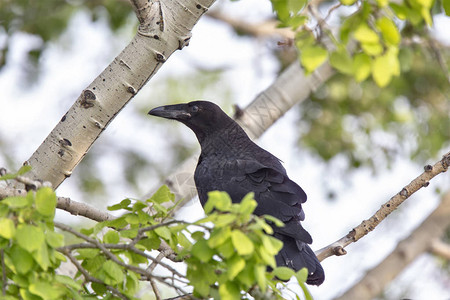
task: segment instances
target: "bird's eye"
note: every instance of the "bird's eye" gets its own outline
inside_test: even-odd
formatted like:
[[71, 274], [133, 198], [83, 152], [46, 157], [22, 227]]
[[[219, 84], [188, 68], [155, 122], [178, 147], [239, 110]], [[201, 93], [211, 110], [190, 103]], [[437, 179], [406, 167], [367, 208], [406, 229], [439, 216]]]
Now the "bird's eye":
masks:
[[195, 113], [196, 111], [197, 113], [199, 109], [197, 105], [196, 107], [195, 105], [191, 107], [191, 111]]

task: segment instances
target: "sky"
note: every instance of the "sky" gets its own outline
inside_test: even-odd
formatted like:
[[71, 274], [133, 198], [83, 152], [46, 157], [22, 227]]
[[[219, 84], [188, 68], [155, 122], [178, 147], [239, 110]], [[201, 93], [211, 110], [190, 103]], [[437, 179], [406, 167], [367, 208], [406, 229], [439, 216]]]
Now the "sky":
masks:
[[[100, 154], [94, 163], [100, 168], [99, 174], [107, 183], [108, 191], [105, 197], [115, 203], [126, 197], [138, 198], [156, 185], [154, 171], [139, 179], [140, 190], [131, 192], [123, 185], [122, 162], [116, 151], [109, 151], [108, 147], [131, 147], [152, 161], [166, 161], [170, 166], [170, 140], [167, 136], [175, 126], [186, 143], [196, 147], [195, 136], [188, 129], [171, 122], [162, 122], [140, 114], [139, 108], [157, 106], [152, 93], [165, 78], [190, 73], [194, 66], [227, 67], [221, 83], [231, 91], [233, 102], [243, 107], [274, 81], [278, 67], [277, 62], [270, 54], [268, 41], [239, 37], [225, 24], [203, 17], [196, 26], [189, 46], [182, 51], [177, 51], [138, 95], [116, 118], [95, 144], [93, 150]], [[42, 70], [37, 81], [31, 84], [25, 80], [27, 70], [23, 63], [25, 52], [41, 41], [29, 35], [19, 34], [12, 37], [12, 47], [7, 65], [0, 73], [0, 138], [7, 147], [16, 168], [31, 155], [89, 83], [102, 71], [131, 39], [133, 27], [125, 28], [117, 35], [111, 33], [103, 19], [93, 23], [86, 13], [80, 12], [73, 18], [67, 32], [44, 53], [40, 63]], [[423, 171], [423, 167], [399, 158], [389, 170], [381, 170], [376, 176], [367, 168], [348, 174], [336, 173], [312, 155], [297, 147], [295, 125], [298, 107], [290, 111], [261, 137], [257, 143], [282, 160], [290, 178], [301, 185], [308, 195], [308, 201], [305, 205], [306, 218], [304, 226], [314, 238], [312, 249], [317, 250], [339, 239], [365, 218], [370, 217], [381, 205]], [[342, 293], [371, 267], [381, 260], [435, 208], [439, 200], [433, 189], [448, 187], [449, 173], [433, 179], [429, 187], [418, 192], [374, 231], [354, 245], [348, 247], [346, 256], [328, 258], [323, 263], [327, 278], [323, 286], [309, 288], [315, 299], [330, 299]], [[433, 257], [425, 255], [404, 271], [387, 292], [388, 299], [397, 299], [401, 296], [414, 295], [414, 299], [450, 299], [450, 277], [436, 276], [439, 272]], [[259, 21], [271, 15], [270, 1], [247, 0], [236, 2], [221, 2], [226, 12], [237, 17], [243, 17], [248, 21]], [[76, 169], [73, 175], [58, 188], [57, 194], [97, 206], [91, 199], [84, 199], [74, 183], [81, 175]], [[180, 214], [181, 219], [196, 220], [204, 214], [197, 200], [192, 200]], [[435, 34], [446, 43], [450, 44], [450, 36], [444, 29], [450, 27], [449, 17], [439, 16], [434, 20], [437, 27]], [[220, 86], [208, 91], [207, 99], [221, 103], [217, 98], [223, 96]], [[337, 199], [331, 202], [327, 199], [324, 185], [332, 186], [337, 192]], [[72, 223], [66, 213], [60, 211], [57, 218]], [[232, 113], [231, 103], [223, 102], [224, 111]], [[0, 156], [0, 166], [12, 164], [4, 157]], [[98, 206], [103, 209], [107, 204], [103, 201]]]

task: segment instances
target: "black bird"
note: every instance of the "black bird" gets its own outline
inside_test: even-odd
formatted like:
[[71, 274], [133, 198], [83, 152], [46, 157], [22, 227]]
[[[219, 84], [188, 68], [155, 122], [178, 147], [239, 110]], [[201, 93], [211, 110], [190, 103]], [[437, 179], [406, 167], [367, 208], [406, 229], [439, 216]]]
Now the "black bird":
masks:
[[302, 227], [301, 222], [306, 217], [301, 205], [308, 198], [302, 188], [288, 178], [286, 171], [278, 158], [252, 142], [242, 128], [231, 118], [224, 113], [216, 104], [205, 101], [195, 101], [189, 103], [163, 106], [152, 109], [148, 114], [169, 119], [180, 121], [194, 131], [201, 146], [201, 152], [195, 172], [194, 178], [201, 204], [204, 206], [207, 200], [207, 192], [215, 190], [224, 191], [228, 193], [234, 203], [240, 202], [247, 193], [253, 192], [258, 205], [254, 211], [254, 215], [272, 215], [285, 223], [284, 227], [274, 227], [274, 236], [283, 242], [284, 246], [276, 256], [277, 266], [286, 266], [295, 270], [305, 267], [309, 270], [307, 284], [320, 285], [324, 280], [324, 271], [313, 251], [308, 245], [312, 243], [312, 239], [309, 233]]

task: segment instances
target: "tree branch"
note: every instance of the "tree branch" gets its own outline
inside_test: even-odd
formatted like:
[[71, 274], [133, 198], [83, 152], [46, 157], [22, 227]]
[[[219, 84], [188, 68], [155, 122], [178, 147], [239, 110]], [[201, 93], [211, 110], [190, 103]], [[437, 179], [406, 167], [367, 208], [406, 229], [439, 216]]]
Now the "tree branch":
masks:
[[176, 1], [166, 0], [133, 0], [133, 6], [140, 22], [138, 32], [130, 43], [92, 83], [82, 91], [79, 97], [40, 146], [25, 163], [34, 167], [26, 176], [35, 179], [39, 178], [51, 182], [55, 189], [68, 177], [72, 174], [73, 170], [83, 158], [94, 142], [114, 118], [158, 70], [174, 51], [181, 49], [189, 43], [192, 28], [215, 0], [180, 0]]
[[[436, 239], [431, 242], [431, 243], [429, 251], [433, 254], [442, 258], [450, 261], [450, 246], [449, 244], [444, 242], [440, 239]], [[450, 214], [449, 217], [450, 219]]]
[[381, 293], [386, 285], [390, 282], [408, 265], [423, 253], [433, 249], [432, 241], [441, 237], [444, 233], [447, 227], [450, 226], [450, 192], [447, 192], [443, 197], [441, 202], [437, 208], [428, 216], [426, 220], [413, 231], [410, 236], [400, 242], [391, 254], [386, 257], [382, 262], [372, 269], [356, 284], [336, 300], [353, 299], [363, 300], [366, 299], [372, 299]]
[[357, 241], [371, 231], [375, 229], [376, 226], [401, 204], [414, 193], [420, 189], [420, 188], [428, 186], [431, 179], [442, 172], [446, 172], [450, 164], [450, 152], [446, 153], [442, 159], [433, 166], [429, 165], [425, 166], [425, 171], [407, 185], [387, 202], [381, 206], [381, 208], [370, 218], [364, 221], [359, 225], [350, 231], [346, 236], [331, 244], [317, 251], [315, 251], [319, 261], [322, 261], [328, 257], [335, 255], [342, 255], [346, 254], [345, 247]]

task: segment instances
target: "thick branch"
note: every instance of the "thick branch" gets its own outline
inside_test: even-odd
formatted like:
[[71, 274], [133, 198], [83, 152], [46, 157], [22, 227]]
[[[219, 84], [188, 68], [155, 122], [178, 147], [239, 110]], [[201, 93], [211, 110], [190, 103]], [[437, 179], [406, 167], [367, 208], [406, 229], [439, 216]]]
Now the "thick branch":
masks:
[[345, 247], [357, 241], [371, 231], [375, 229], [376, 226], [401, 204], [414, 193], [420, 189], [420, 188], [428, 186], [430, 180], [437, 175], [443, 172], [446, 172], [450, 164], [450, 152], [442, 156], [444, 157], [433, 166], [429, 165], [425, 166], [425, 171], [407, 185], [387, 202], [381, 206], [381, 208], [370, 218], [364, 221], [352, 230], [344, 237], [328, 246], [316, 251], [316, 254], [320, 262], [321, 261], [333, 255], [342, 255], [346, 254]]
[[130, 43], [98, 77], [87, 87], [81, 93], [79, 97], [36, 151], [25, 163], [33, 167], [31, 172], [27, 173], [27, 177], [49, 181], [55, 189], [68, 177], [72, 174], [73, 170], [83, 158], [91, 146], [112, 120], [158, 70], [174, 51], [187, 45], [191, 36], [191, 30], [201, 16], [212, 4], [215, 0], [180, 0], [176, 1], [166, 0], [153, 0], [146, 1], [134, 0], [133, 4], [140, 21], [140, 25], [136, 35]]
[[382, 292], [385, 286], [395, 278], [400, 272], [420, 255], [425, 252], [432, 250], [432, 241], [441, 237], [444, 233], [447, 227], [450, 226], [450, 192], [445, 194], [440, 204], [421, 225], [414, 230], [410, 236], [399, 243], [393, 252], [374, 268], [367, 272], [363, 279], [355, 285], [344, 294], [337, 299], [343, 300], [346, 299], [372, 299]]

